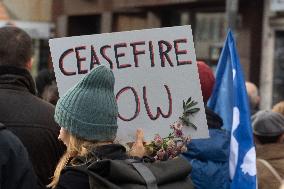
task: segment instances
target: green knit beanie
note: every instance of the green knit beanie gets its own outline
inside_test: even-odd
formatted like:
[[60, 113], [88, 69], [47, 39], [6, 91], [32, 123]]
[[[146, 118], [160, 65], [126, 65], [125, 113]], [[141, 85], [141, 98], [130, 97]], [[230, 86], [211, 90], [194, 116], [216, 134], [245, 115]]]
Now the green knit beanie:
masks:
[[55, 120], [59, 125], [67, 130], [72, 134], [87, 140], [106, 141], [112, 141], [115, 139], [117, 131], [117, 122], [118, 110], [114, 93], [114, 85], [115, 79], [112, 71], [104, 66], [99, 66], [94, 69], [64, 95], [58, 100], [55, 110]]

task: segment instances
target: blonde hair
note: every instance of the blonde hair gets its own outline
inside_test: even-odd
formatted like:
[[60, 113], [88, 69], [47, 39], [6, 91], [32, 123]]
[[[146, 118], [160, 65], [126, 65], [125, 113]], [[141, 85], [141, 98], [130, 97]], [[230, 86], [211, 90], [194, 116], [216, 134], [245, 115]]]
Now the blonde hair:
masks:
[[[95, 147], [106, 144], [106, 142], [89, 141], [75, 136], [67, 132], [68, 138], [69, 136], [69, 143], [66, 151], [59, 161], [55, 170], [54, 174], [52, 178], [52, 182], [46, 186], [49, 188], [50, 187], [53, 189], [57, 186], [62, 169], [63, 170], [70, 160], [71, 160], [76, 156], [85, 156], [90, 153], [91, 150]], [[72, 160], [71, 163], [72, 165]]]
[[282, 101], [278, 103], [273, 106], [272, 111], [275, 112], [282, 114], [284, 117], [284, 101]]

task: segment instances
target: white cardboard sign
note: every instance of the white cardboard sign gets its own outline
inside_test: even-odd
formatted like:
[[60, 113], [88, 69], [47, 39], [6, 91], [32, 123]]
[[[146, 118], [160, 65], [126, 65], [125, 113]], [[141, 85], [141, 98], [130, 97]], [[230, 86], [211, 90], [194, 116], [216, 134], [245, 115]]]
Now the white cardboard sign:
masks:
[[115, 93], [117, 100], [119, 110], [118, 127], [118, 135], [117, 139], [121, 142], [128, 142], [134, 140], [136, 129], [141, 127], [144, 131], [146, 140], [153, 139], [155, 134], [159, 134], [163, 137], [167, 136], [171, 131], [169, 126], [175, 122], [183, 112], [183, 100], [187, 100], [190, 97], [199, 104], [195, 105], [201, 110], [189, 119], [198, 127], [196, 130], [191, 127], [184, 127], [184, 132], [193, 138], [208, 138], [208, 131], [197, 68], [195, 51], [193, 41], [191, 26], [179, 26], [173, 27], [111, 33], [51, 39], [49, 42], [51, 51], [52, 59], [60, 96], [73, 86], [94, 67], [101, 64], [111, 68], [115, 76]]

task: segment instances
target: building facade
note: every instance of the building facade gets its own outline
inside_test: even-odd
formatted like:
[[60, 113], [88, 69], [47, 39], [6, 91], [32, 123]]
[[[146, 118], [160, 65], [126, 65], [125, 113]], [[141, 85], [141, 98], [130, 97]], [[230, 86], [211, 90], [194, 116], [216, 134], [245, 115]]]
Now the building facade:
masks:
[[[203, 60], [213, 67], [216, 66], [219, 55], [225, 39], [227, 30], [226, 15], [226, 0], [131, 0], [64, 0], [59, 7], [61, 8], [54, 20], [56, 27], [58, 37], [121, 31], [160, 27], [164, 27], [190, 24], [192, 28], [197, 58], [199, 60]], [[239, 0], [236, 28], [234, 32], [237, 40], [238, 51], [240, 56], [240, 60], [245, 74], [246, 79], [251, 81], [259, 86], [260, 84], [260, 70], [262, 51], [264, 0]]]
[[261, 107], [266, 109], [272, 106], [278, 102], [284, 100], [284, 0], [265, 0], [264, 3], [263, 29], [262, 49], [261, 64], [261, 75], [260, 84], [261, 88], [260, 92], [262, 100], [261, 101]]
[[0, 26], [10, 25], [14, 25], [21, 28], [27, 32], [31, 36], [33, 40], [34, 50], [34, 57], [33, 55], [34, 62], [33, 66], [32, 73], [36, 77], [38, 70], [48, 67], [48, 62], [50, 61], [49, 54], [48, 39], [53, 37], [54, 24], [52, 24], [52, 4], [53, 0], [44, 0], [46, 1], [38, 0], [0, 0], [2, 11], [0, 12], [6, 12], [7, 16], [0, 19]]

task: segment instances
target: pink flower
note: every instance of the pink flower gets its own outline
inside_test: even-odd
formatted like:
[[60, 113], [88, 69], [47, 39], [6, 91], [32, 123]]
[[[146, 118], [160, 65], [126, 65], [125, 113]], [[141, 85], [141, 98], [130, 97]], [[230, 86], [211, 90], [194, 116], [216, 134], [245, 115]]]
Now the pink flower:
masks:
[[173, 129], [176, 130], [182, 130], [183, 126], [180, 122], [176, 122], [173, 126]]
[[156, 134], [154, 138], [154, 144], [157, 146], [161, 146], [163, 142], [163, 139], [159, 136], [161, 135]]
[[164, 150], [165, 149], [161, 149], [157, 152], [157, 156], [159, 160], [163, 160], [164, 157], [166, 153]]
[[182, 131], [183, 125], [181, 123], [177, 122], [172, 126], [172, 128], [174, 131], [173, 132], [175, 136], [175, 137], [179, 138], [183, 136], [183, 132]]
[[176, 150], [175, 146], [170, 146], [167, 148], [167, 152], [168, 156], [174, 155], [175, 154], [175, 150]]
[[190, 138], [184, 135], [182, 130], [183, 126], [181, 122], [175, 122], [174, 124], [169, 127], [173, 130], [172, 131], [167, 137], [163, 138], [158, 134], [156, 134], [153, 141], [148, 145], [148, 149], [153, 149], [147, 151], [151, 152], [151, 156], [155, 158], [157, 160], [163, 161], [165, 160], [174, 158], [179, 155], [179, 154], [187, 151], [187, 149], [186, 145], [189, 140], [190, 142]]
[[174, 130], [174, 133], [175, 137], [179, 137], [178, 138], [183, 136], [183, 134], [182, 130], [176, 130], [178, 129]]
[[176, 157], [177, 153], [176, 149], [172, 149], [171, 151], [168, 151], [168, 156], [173, 158]]
[[166, 143], [168, 147], [169, 148], [173, 148], [175, 145], [175, 143], [172, 139], [170, 140]]

